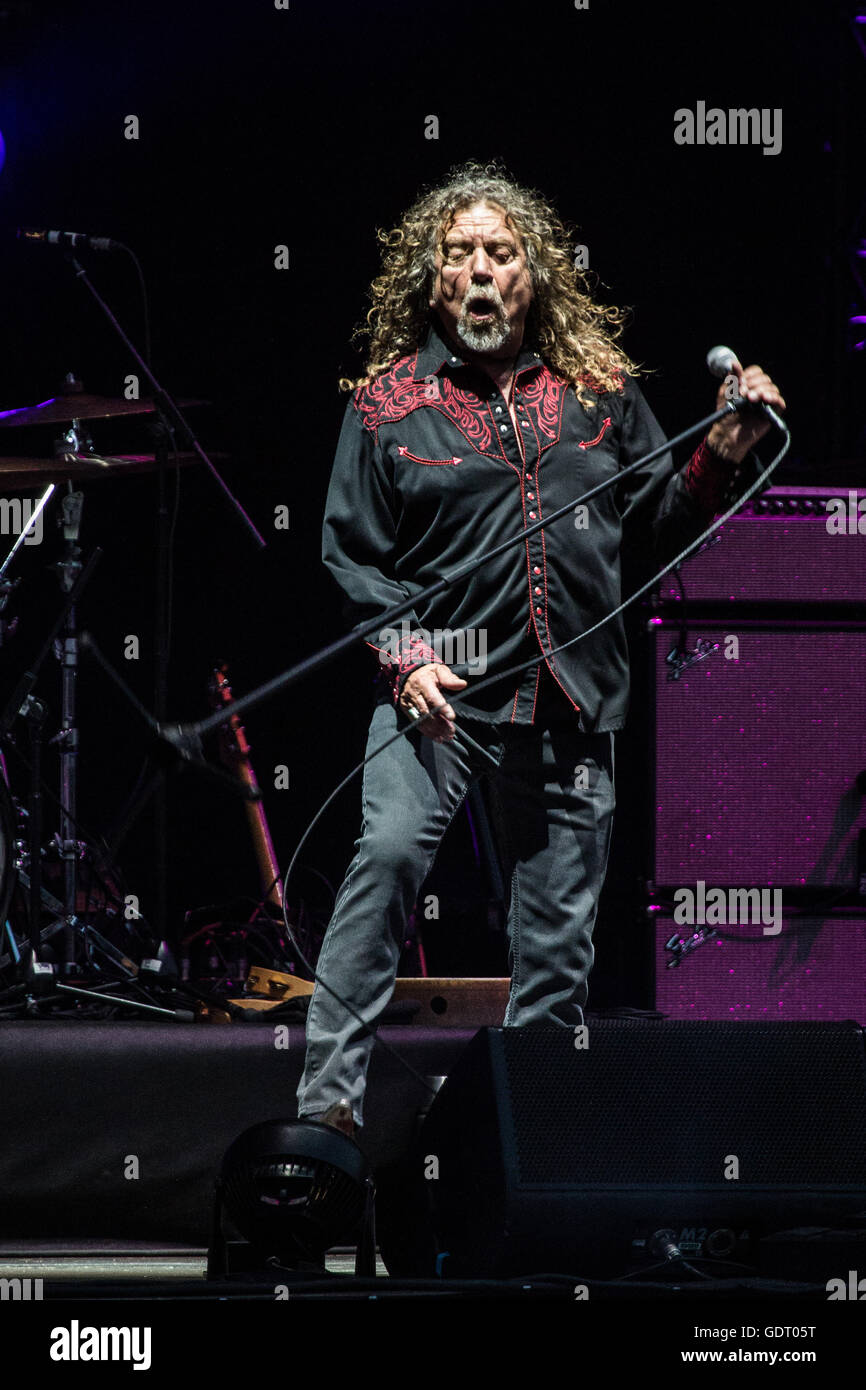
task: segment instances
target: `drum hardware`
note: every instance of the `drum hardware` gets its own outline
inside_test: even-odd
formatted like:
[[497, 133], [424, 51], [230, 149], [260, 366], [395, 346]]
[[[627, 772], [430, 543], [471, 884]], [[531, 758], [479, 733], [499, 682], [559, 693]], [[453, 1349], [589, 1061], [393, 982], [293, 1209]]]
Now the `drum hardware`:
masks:
[[[75, 916], [77, 897], [77, 855], [75, 851], [79, 747], [79, 733], [76, 721], [76, 683], [79, 655], [75, 604], [69, 604], [63, 626], [63, 639], [54, 641], [54, 653], [61, 664], [61, 723], [59, 731], [49, 742], [59, 747], [61, 820], [60, 828], [61, 854], [64, 864], [64, 914], [68, 922]], [[69, 594], [81, 570], [81, 550], [78, 545], [83, 507], [83, 493], [69, 491], [62, 499], [62, 524], [64, 540], [64, 555], [54, 566], [62, 592]], [[65, 949], [62, 971], [67, 974], [74, 973], [74, 933], [70, 925], [64, 933]]]
[[11, 580], [5, 579], [0, 582], [0, 648], [4, 645], [8, 639], [15, 635], [19, 623], [16, 615], [10, 622], [4, 615], [11, 595], [20, 583], [20, 579]]
[[[82, 890], [80, 875], [77, 911], [74, 917], [67, 919], [64, 905], [45, 884], [46, 877], [50, 882], [52, 866], [62, 876], [63, 868], [58, 834], [45, 849], [40, 848], [36, 858], [41, 886], [40, 892], [42, 911], [51, 914], [54, 920], [40, 927], [37, 948], [40, 953], [68, 923], [74, 931], [80, 948], [76, 955], [87, 970], [101, 973], [100, 954], [130, 980], [138, 977], [139, 968], [129, 954], [134, 936], [138, 955], [147, 956], [154, 954], [154, 940], [143, 932], [140, 923], [126, 923], [122, 916], [122, 898], [119, 886], [95, 862], [94, 852], [86, 841], [76, 840], [75, 849], [80, 865], [92, 864], [89, 890]], [[31, 888], [30, 868], [34, 853], [32, 846], [32, 818], [29, 810], [10, 794], [5, 780], [0, 779], [0, 904], [9, 950], [0, 955], [0, 972], [21, 961], [21, 952], [13, 930], [11, 905], [15, 888], [19, 885], [29, 896]], [[113, 926], [112, 917], [122, 924], [128, 945], [128, 950], [106, 937], [93, 922], [94, 913], [107, 919], [106, 931]], [[14, 832], [16, 821], [19, 833]]]
[[[91, 969], [101, 970], [96, 956], [101, 952], [128, 979], [136, 979], [140, 969], [129, 956], [105, 937], [90, 923], [85, 923], [76, 915], [70, 919], [63, 915], [63, 904], [43, 886], [41, 890], [42, 907], [55, 915], [55, 920], [38, 931], [37, 955], [41, 953], [43, 949], [61, 929], [71, 928], [82, 945], [82, 955]], [[0, 956], [0, 971], [20, 959], [20, 950], [14, 940], [13, 932], [10, 953]], [[31, 880], [27, 870], [22, 867], [17, 869], [17, 879], [28, 892], [31, 887]], [[7, 921], [7, 929], [12, 929]]]
[[28, 914], [30, 926], [30, 962], [39, 960], [38, 935], [42, 909], [41, 865], [42, 861], [41, 843], [42, 827], [42, 782], [41, 759], [43, 735], [43, 726], [47, 711], [43, 702], [28, 694], [19, 712], [28, 724], [30, 736], [30, 776], [29, 821], [30, 877], [27, 887], [29, 896]]
[[[0, 968], [13, 963], [23, 980], [21, 1006], [28, 1015], [37, 1014], [41, 1005], [63, 993], [140, 1007], [144, 1011], [177, 1017], [179, 1012], [136, 1000], [119, 999], [57, 982], [53, 964], [40, 958], [58, 933], [63, 933], [60, 973], [68, 977], [76, 972], [76, 944], [81, 943], [83, 957], [93, 967], [101, 953], [127, 984], [135, 981], [139, 968], [92, 924], [78, 916], [78, 865], [82, 848], [76, 832], [78, 746], [74, 681], [78, 655], [78, 639], [74, 608], [102, 553], [97, 549], [83, 566], [77, 541], [81, 517], [80, 495], [70, 494], [64, 499], [63, 518], [65, 553], [56, 568], [64, 598], [61, 609], [29, 669], [22, 675], [0, 718], [0, 740], [8, 739], [15, 719], [22, 716], [29, 730], [29, 792], [26, 813], [26, 837], [16, 843], [17, 862], [13, 861], [7, 849], [13, 844], [11, 798], [6, 781], [0, 782], [0, 831], [3, 837], [2, 877], [0, 904], [11, 950], [0, 958]], [[51, 650], [57, 651], [62, 663], [61, 730], [51, 742], [60, 744], [61, 826], [55, 841], [63, 874], [63, 901], [43, 886], [42, 762], [45, 704], [32, 693], [42, 665]], [[20, 950], [7, 916], [16, 881], [26, 890], [28, 906], [27, 946]], [[42, 925], [44, 909], [54, 918], [47, 926]]]
[[91, 455], [95, 453], [93, 441], [89, 428], [82, 427], [81, 421], [77, 418], [72, 420], [68, 428], [62, 436], [54, 441], [54, 453], [56, 458], [65, 460], [68, 456], [74, 458], [80, 454]]
[[[34, 406], [15, 408], [0, 412], [0, 428], [14, 428], [41, 425], [69, 424], [73, 432], [80, 433], [80, 424], [83, 420], [116, 418], [137, 415], [153, 415], [159, 407], [153, 398], [130, 399], [88, 394], [84, 392], [81, 383], [68, 373], [60, 396], [51, 398]], [[180, 399], [179, 404], [183, 409], [209, 405], [205, 399]]]
[[[22, 967], [29, 987], [24, 1001], [27, 1011], [33, 1013], [39, 998], [47, 998], [46, 988], [54, 979], [54, 967], [42, 959], [45, 948], [58, 933], [63, 933], [61, 973], [71, 977], [76, 971], [76, 941], [82, 942], [84, 956], [93, 965], [97, 952], [102, 952], [128, 980], [136, 977], [137, 967], [89, 922], [82, 921], [77, 914], [77, 862], [81, 856], [81, 842], [67, 837], [74, 826], [74, 813], [65, 801], [61, 804], [61, 833], [57, 837], [64, 876], [65, 902], [55, 898], [43, 884], [44, 855], [42, 848], [42, 764], [43, 727], [47, 711], [43, 702], [28, 694], [19, 711], [27, 723], [30, 734], [30, 784], [28, 801], [26, 842], [17, 842], [17, 862], [11, 867], [28, 896], [29, 948], [23, 963], [10, 928], [10, 943], [16, 964]], [[14, 886], [14, 876], [3, 889], [4, 922]], [[46, 927], [41, 926], [43, 909], [47, 909], [54, 919]], [[67, 774], [60, 779], [75, 795], [75, 782]], [[0, 969], [8, 961], [0, 957]]]
[[[143, 472], [156, 465], [158, 484], [155, 593], [155, 678], [153, 731], [158, 733], [167, 715], [170, 624], [171, 525], [167, 483], [168, 469], [182, 447], [203, 463], [259, 549], [267, 548], [264, 539], [200, 443], [177, 402], [165, 390], [90, 279], [79, 259], [68, 252], [65, 257], [77, 280], [85, 287], [135, 362], [154, 394], [148, 401], [88, 400], [73, 376], [67, 377], [65, 394], [36, 406], [3, 413], [0, 426], [17, 427], [61, 422], [69, 426], [61, 443], [63, 458], [52, 460], [47, 467], [24, 460], [0, 460], [0, 482], [40, 472], [44, 476], [80, 477], [82, 472], [62, 473], [66, 469], [83, 469], [109, 476], [120, 464], [116, 458], [103, 459], [73, 446], [93, 443], [81, 424], [82, 420], [132, 414], [154, 415], [154, 458], [145, 462]], [[61, 754], [64, 818], [61, 836], [66, 847], [73, 838], [65, 811], [74, 809], [78, 749], [74, 715], [74, 682], [79, 650], [71, 597], [66, 612], [62, 653], [63, 707]], [[146, 794], [155, 801], [154, 886], [154, 912], [157, 937], [164, 941], [167, 935], [167, 880], [168, 826], [165, 766], [157, 765]], [[64, 906], [75, 911], [75, 856], [68, 851]], [[70, 582], [79, 558], [69, 547], [58, 571]], [[27, 690], [7, 721], [0, 719], [0, 740], [17, 714]], [[66, 935], [66, 965], [74, 956], [74, 942]], [[160, 739], [162, 754], [170, 750], [168, 740]], [[132, 806], [129, 815], [134, 817], [143, 801]], [[175, 761], [179, 750], [175, 742], [170, 749]], [[181, 753], [189, 761], [191, 750], [187, 746]]]
[[[26, 491], [39, 484], [49, 481], [56, 484], [72, 481], [79, 482], [110, 479], [147, 474], [157, 471], [159, 464], [153, 453], [112, 455], [104, 454], [68, 453], [62, 457], [54, 456], [47, 458], [24, 455], [14, 456], [0, 456], [0, 483], [5, 492]], [[172, 454], [172, 466], [186, 467], [201, 462], [194, 453], [182, 451]], [[228, 456], [215, 452], [212, 457], [222, 460]]]
[[[170, 457], [179, 446], [191, 449], [206, 467], [243, 526], [261, 550], [267, 548], [265, 540], [200, 443], [178, 404], [165, 389], [90, 279], [85, 268], [73, 253], [67, 252], [65, 258], [77, 279], [86, 289], [131, 356], [153, 392], [155, 453], [158, 467], [158, 491], [155, 593], [155, 633], [156, 673], [154, 693], [154, 716], [158, 725], [167, 718], [170, 620], [170, 515], [167, 484]], [[167, 876], [168, 810], [165, 772], [160, 772], [155, 781], [155, 834], [154, 855], [155, 877], [155, 926], [160, 940], [167, 936]], [[82, 418], [77, 402], [74, 408]]]

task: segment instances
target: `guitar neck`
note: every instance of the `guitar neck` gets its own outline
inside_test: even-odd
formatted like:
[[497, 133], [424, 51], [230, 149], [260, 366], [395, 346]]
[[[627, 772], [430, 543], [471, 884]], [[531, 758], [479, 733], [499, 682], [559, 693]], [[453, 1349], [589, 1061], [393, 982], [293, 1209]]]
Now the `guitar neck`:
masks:
[[[259, 801], [244, 803], [260, 875], [262, 891], [267, 895], [267, 900], [282, 910], [283, 904], [282, 878], [276, 857], [263, 802]], [[247, 754], [239, 763], [238, 772], [241, 778], [251, 790], [258, 792], [259, 788], [251, 762]]]
[[[244, 802], [260, 876], [262, 889], [267, 901], [283, 911], [283, 890], [282, 879], [262, 800]], [[251, 761], [249, 746], [239, 719], [233, 719], [234, 747], [229, 757], [224, 748], [223, 757], [228, 766], [252, 791], [259, 793], [259, 787]], [[233, 701], [223, 667], [215, 672], [211, 695], [213, 707], [230, 706]]]

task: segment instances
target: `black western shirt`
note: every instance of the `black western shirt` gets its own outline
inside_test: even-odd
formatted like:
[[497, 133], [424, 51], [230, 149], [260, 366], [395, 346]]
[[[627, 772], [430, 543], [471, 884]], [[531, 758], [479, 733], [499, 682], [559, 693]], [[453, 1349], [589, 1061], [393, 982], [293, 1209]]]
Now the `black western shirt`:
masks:
[[[665, 437], [633, 378], [624, 377], [620, 390], [594, 394], [595, 405], [585, 410], [571, 386], [526, 345], [517, 359], [512, 396], [517, 428], [497, 384], [465, 358], [434, 321], [422, 347], [355, 392], [348, 403], [328, 491], [322, 557], [344, 593], [346, 618], [354, 624], [376, 617], [471, 557], [487, 552], [665, 442]], [[625, 722], [628, 700], [627, 644], [621, 616], [570, 649], [550, 654], [621, 603], [620, 549], [632, 528], [650, 529], [654, 552], [661, 562], [671, 559], [703, 530], [720, 507], [733, 472], [703, 442], [679, 473], [667, 452], [575, 513], [570, 513], [411, 611], [368, 642], [396, 701], [409, 672], [440, 659], [468, 680], [454, 711], [490, 722], [532, 724], [544, 663], [586, 733], [619, 730]], [[478, 682], [543, 653], [545, 661], [472, 693]]]

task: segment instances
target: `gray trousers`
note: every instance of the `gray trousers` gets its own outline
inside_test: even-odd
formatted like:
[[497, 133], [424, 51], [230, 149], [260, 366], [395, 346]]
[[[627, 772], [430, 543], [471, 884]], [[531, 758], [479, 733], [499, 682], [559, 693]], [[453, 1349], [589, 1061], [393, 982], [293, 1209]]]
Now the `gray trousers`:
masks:
[[[544, 686], [534, 726], [487, 724], [458, 714], [456, 740], [439, 745], [416, 731], [402, 736], [365, 766], [363, 777], [363, 823], [352, 864], [340, 889], [316, 971], [373, 1028], [391, 999], [406, 923], [446, 830], [459, 810], [469, 788], [488, 768], [474, 751], [460, 747], [460, 724], [495, 757], [499, 769], [489, 771], [492, 810], [510, 896], [507, 924], [511, 986], [504, 1025], [580, 1025], [594, 955], [592, 933], [607, 863], [614, 808], [614, 734], [581, 734], [573, 711], [553, 683]], [[306, 1066], [297, 1091], [299, 1116], [312, 1118], [343, 1098], [350, 1101], [356, 1125], [363, 1124], [363, 1099], [373, 1036], [318, 982], [308, 1008]], [[387, 699], [374, 710], [367, 747], [368, 754], [407, 720]]]

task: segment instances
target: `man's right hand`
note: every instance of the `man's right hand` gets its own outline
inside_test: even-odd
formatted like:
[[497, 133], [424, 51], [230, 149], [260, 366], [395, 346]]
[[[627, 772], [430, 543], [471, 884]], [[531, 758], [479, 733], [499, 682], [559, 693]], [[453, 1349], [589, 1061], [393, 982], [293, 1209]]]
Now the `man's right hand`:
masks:
[[420, 667], [407, 678], [399, 698], [399, 705], [408, 716], [410, 708], [417, 709], [422, 716], [432, 709], [437, 709], [436, 715], [420, 723], [420, 732], [438, 742], [446, 742], [454, 738], [456, 717], [453, 709], [445, 698], [444, 692], [462, 690], [467, 684], [466, 680], [457, 676], [443, 663], [432, 663]]

